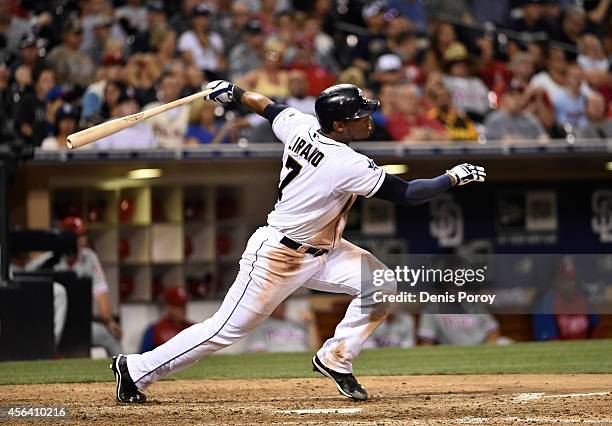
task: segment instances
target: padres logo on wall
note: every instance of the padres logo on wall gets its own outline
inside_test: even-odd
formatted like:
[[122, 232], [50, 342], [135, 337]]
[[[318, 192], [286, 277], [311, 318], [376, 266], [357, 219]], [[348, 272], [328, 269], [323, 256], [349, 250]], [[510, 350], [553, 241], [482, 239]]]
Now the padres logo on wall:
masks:
[[456, 202], [451, 194], [444, 194], [439, 196], [430, 202], [430, 212], [431, 216], [430, 227], [430, 234], [438, 240], [438, 244], [442, 247], [455, 247], [461, 244], [464, 238], [464, 223], [462, 210], [460, 205]]
[[605, 243], [612, 242], [612, 191], [606, 190], [597, 190], [593, 192], [591, 202], [593, 215], [591, 221], [591, 228], [595, 234], [599, 235], [601, 243]]

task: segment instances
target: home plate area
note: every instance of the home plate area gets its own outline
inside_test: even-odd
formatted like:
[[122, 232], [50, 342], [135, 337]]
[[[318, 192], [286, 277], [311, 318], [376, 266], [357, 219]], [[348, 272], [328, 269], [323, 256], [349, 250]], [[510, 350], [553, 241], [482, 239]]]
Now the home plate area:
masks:
[[351, 424], [362, 425], [395, 424], [429, 425], [468, 424], [612, 424], [612, 374], [509, 375], [413, 376], [359, 377], [370, 393], [372, 399], [363, 403], [353, 402], [341, 396], [329, 381], [324, 378], [251, 380], [176, 380], [157, 383], [148, 392], [148, 403], [140, 405], [118, 405], [113, 398], [113, 383], [107, 383], [0, 386], [0, 401], [11, 401], [11, 405], [68, 406], [70, 416], [60, 424], [132, 424], [163, 425], [194, 424], [208, 425], [215, 424]]

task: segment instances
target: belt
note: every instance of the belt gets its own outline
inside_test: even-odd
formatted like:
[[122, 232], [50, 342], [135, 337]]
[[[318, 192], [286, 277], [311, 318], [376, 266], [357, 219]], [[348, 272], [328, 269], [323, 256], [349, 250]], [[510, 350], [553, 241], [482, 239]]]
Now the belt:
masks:
[[288, 247], [301, 253], [305, 253], [310, 254], [316, 257], [328, 253], [328, 249], [318, 249], [314, 247], [303, 245], [285, 236], [280, 240], [280, 243]]

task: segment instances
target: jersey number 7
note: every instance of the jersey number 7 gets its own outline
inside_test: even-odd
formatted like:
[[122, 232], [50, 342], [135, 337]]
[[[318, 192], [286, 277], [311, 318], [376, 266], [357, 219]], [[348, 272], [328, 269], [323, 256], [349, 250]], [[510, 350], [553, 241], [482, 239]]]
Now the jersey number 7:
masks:
[[288, 156], [285, 165], [286, 168], [290, 169], [290, 171], [281, 183], [278, 189], [278, 201], [281, 201], [283, 193], [284, 188], [294, 179], [295, 179], [301, 170], [302, 166], [294, 159], [290, 156]]

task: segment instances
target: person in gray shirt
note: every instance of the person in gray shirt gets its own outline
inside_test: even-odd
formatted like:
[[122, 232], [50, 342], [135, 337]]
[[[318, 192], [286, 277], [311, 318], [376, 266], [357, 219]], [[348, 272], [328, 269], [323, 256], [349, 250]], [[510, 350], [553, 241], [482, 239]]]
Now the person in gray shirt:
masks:
[[259, 67], [261, 64], [264, 51], [264, 37], [261, 25], [258, 21], [252, 20], [247, 23], [243, 31], [243, 42], [238, 44], [231, 50], [228, 63], [229, 67], [229, 74], [231, 79], [236, 79]]
[[541, 142], [548, 142], [548, 137], [544, 129], [537, 119], [524, 111], [524, 88], [522, 84], [517, 81], [512, 81], [508, 86], [502, 95], [500, 108], [487, 116], [484, 123], [485, 127], [485, 135], [488, 140], [499, 140], [510, 142], [524, 140], [537, 140]]
[[440, 313], [440, 307], [433, 304], [429, 304], [424, 307], [420, 315], [417, 336], [420, 343], [425, 345], [436, 344], [472, 345], [489, 344], [496, 344], [500, 336], [499, 325], [492, 315], [488, 314], [484, 309], [477, 308], [465, 313]]
[[612, 138], [612, 119], [606, 118], [605, 113], [606, 107], [604, 98], [599, 92], [593, 92], [587, 97], [585, 109], [588, 122], [579, 128], [576, 135], [578, 139], [603, 139]]

